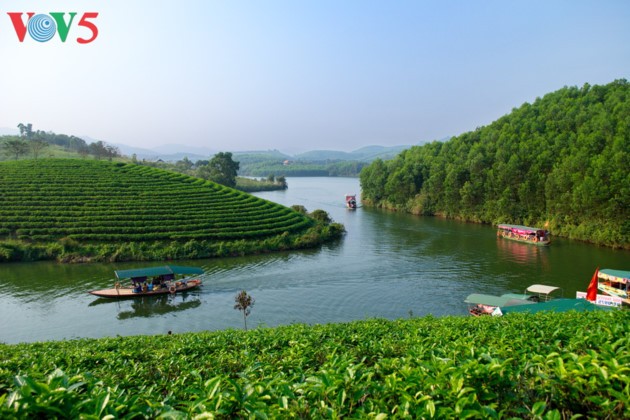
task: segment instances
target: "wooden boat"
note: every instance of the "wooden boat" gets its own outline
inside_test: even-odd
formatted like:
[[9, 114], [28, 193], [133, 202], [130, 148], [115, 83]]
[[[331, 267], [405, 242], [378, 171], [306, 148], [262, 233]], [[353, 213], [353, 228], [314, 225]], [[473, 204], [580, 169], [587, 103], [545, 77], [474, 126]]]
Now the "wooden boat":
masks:
[[356, 209], [357, 207], [356, 195], [352, 195], [348, 194], [345, 197], [345, 203], [347, 208], [350, 209]]
[[550, 244], [550, 235], [547, 230], [519, 225], [498, 224], [497, 236], [508, 239], [520, 242], [532, 244], [539, 246], [546, 246]]
[[538, 284], [534, 284], [525, 289], [524, 293], [509, 293], [497, 296], [482, 294], [471, 294], [464, 301], [469, 305], [468, 310], [470, 314], [474, 316], [491, 315], [502, 315], [502, 308], [516, 306], [536, 304], [540, 302], [546, 302], [557, 298], [561, 291], [559, 287]]
[[521, 305], [534, 304], [536, 303], [525, 299], [513, 298], [507, 295], [497, 296], [481, 294], [470, 294], [464, 301], [469, 305], [468, 310], [471, 315], [476, 316], [491, 315], [500, 307]]
[[[193, 289], [202, 285], [201, 279], [197, 278], [186, 277], [186, 276], [203, 274], [203, 270], [196, 267], [191, 267], [167, 265], [167, 266], [150, 267], [137, 269], [115, 271], [116, 278], [118, 279], [113, 288], [89, 291], [89, 293], [99, 297], [120, 299], [169, 294], [173, 294]], [[124, 285], [120, 283], [125, 280], [130, 280], [130, 285]]]

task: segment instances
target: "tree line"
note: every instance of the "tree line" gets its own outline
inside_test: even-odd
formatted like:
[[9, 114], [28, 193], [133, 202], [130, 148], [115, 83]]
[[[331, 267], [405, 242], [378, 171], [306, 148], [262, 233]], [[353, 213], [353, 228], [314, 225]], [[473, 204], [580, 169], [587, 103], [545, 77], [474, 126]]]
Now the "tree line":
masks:
[[63, 149], [68, 151], [77, 153], [83, 157], [91, 155], [98, 159], [112, 159], [121, 156], [120, 150], [116, 147], [100, 141], [89, 143], [82, 139], [73, 135], [57, 134], [51, 131], [33, 130], [33, 124], [19, 123], [17, 126], [20, 131], [20, 136], [0, 136], [1, 146], [5, 154], [11, 158], [17, 160], [21, 157], [30, 155], [36, 160], [49, 146], [58, 146]]
[[135, 156], [132, 156], [132, 162], [149, 166], [166, 169], [215, 182], [219, 184], [249, 192], [256, 191], [284, 189], [288, 187], [285, 177], [272, 174], [267, 175], [265, 179], [257, 180], [250, 180], [242, 178], [238, 178], [238, 174], [240, 163], [235, 161], [231, 152], [219, 152], [208, 160], [197, 160], [195, 163], [186, 157], [174, 163], [170, 163], [161, 161], [153, 162], [144, 161], [140, 162]]
[[241, 167], [241, 174], [251, 176], [266, 176], [279, 173], [289, 177], [328, 176], [341, 176], [354, 177], [358, 176], [362, 168], [368, 165], [367, 163], [358, 161], [305, 161], [302, 160], [292, 161], [286, 164], [278, 160], [270, 161], [249, 162]]
[[405, 150], [391, 161], [377, 160], [363, 169], [360, 175], [363, 199], [366, 205], [395, 209], [423, 215], [437, 215], [469, 221], [488, 223], [514, 223], [541, 226], [550, 230], [553, 234], [615, 247], [630, 248], [630, 172], [628, 168], [630, 153], [630, 105], [628, 101], [630, 86], [623, 78], [606, 85], [566, 87], [537, 99], [532, 104], [526, 103], [491, 124], [442, 142], [437, 141]]

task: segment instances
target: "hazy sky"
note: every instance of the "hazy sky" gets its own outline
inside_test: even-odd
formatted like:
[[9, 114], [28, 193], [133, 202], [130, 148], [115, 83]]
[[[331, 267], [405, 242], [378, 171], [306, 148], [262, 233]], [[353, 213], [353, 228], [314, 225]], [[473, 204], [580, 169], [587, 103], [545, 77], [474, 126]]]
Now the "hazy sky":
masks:
[[[176, 1], [144, 0], [0, 0], [0, 127], [15, 128], [19, 122], [32, 123], [34, 128], [142, 147], [175, 144], [202, 146], [217, 150], [277, 149], [292, 153], [316, 149], [353, 150], [366, 145], [413, 144], [459, 134], [488, 124], [517, 106], [565, 86], [608, 83], [619, 78], [630, 79], [630, 1], [530, 0], [521, 1], [275, 0]], [[78, 12], [64, 44], [57, 35], [48, 42], [37, 42], [27, 34], [21, 44], [6, 12]], [[90, 31], [77, 25], [84, 12], [99, 12], [94, 22], [99, 32], [95, 41], [82, 46], [76, 42], [77, 37], [89, 38]]]

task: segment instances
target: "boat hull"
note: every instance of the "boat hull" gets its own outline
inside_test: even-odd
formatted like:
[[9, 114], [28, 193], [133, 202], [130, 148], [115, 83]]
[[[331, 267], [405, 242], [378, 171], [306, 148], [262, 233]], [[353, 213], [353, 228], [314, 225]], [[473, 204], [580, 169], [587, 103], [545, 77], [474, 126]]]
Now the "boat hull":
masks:
[[123, 287], [90, 291], [89, 293], [95, 296], [114, 299], [125, 299], [159, 295], [170, 294], [175, 294], [197, 288], [202, 285], [201, 280], [194, 279], [183, 282], [176, 282], [165, 288], [161, 288], [157, 290], [135, 292], [133, 288], [129, 287]]
[[507, 235], [499, 235], [501, 238], [521, 243], [523, 243], [536, 246], [549, 246], [551, 242], [550, 240], [542, 241], [534, 241], [526, 239], [522, 239], [514, 237], [511, 237]]

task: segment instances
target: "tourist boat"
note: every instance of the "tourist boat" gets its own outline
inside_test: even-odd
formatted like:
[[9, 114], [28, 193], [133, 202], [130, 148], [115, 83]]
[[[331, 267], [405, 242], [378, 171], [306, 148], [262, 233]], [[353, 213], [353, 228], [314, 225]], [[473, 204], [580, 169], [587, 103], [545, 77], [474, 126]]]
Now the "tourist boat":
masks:
[[352, 195], [348, 194], [345, 196], [345, 200], [346, 206], [348, 209], [356, 209], [357, 207], [356, 195]]
[[509, 293], [497, 296], [482, 294], [471, 294], [464, 301], [469, 305], [468, 310], [470, 314], [474, 316], [491, 315], [500, 315], [502, 312], [502, 308], [516, 306], [535, 304], [541, 302], [546, 302], [561, 296], [561, 289], [558, 287], [539, 284], [534, 284], [525, 289], [525, 293]]
[[[630, 305], [630, 271], [626, 271], [609, 269], [597, 269], [592, 278], [589, 286], [587, 292], [576, 292], [576, 297], [593, 301], [597, 305], [603, 306], [620, 307], [624, 305]], [[597, 291], [600, 291], [604, 294], [598, 294]]]
[[598, 271], [598, 290], [607, 295], [621, 298], [624, 304], [630, 305], [630, 271], [626, 271], [609, 269], [603, 269]]
[[[114, 288], [90, 291], [89, 293], [98, 297], [111, 298], [130, 298], [168, 294], [173, 294], [196, 288], [203, 284], [200, 278], [185, 277], [203, 274], [203, 270], [196, 267], [189, 267], [181, 266], [167, 265], [162, 266], [125, 270], [114, 271], [117, 279]], [[130, 284], [122, 286], [121, 281], [129, 280]]]
[[518, 225], [500, 224], [498, 225], [497, 236], [520, 242], [532, 244], [540, 246], [545, 246], [551, 243], [548, 230]]

